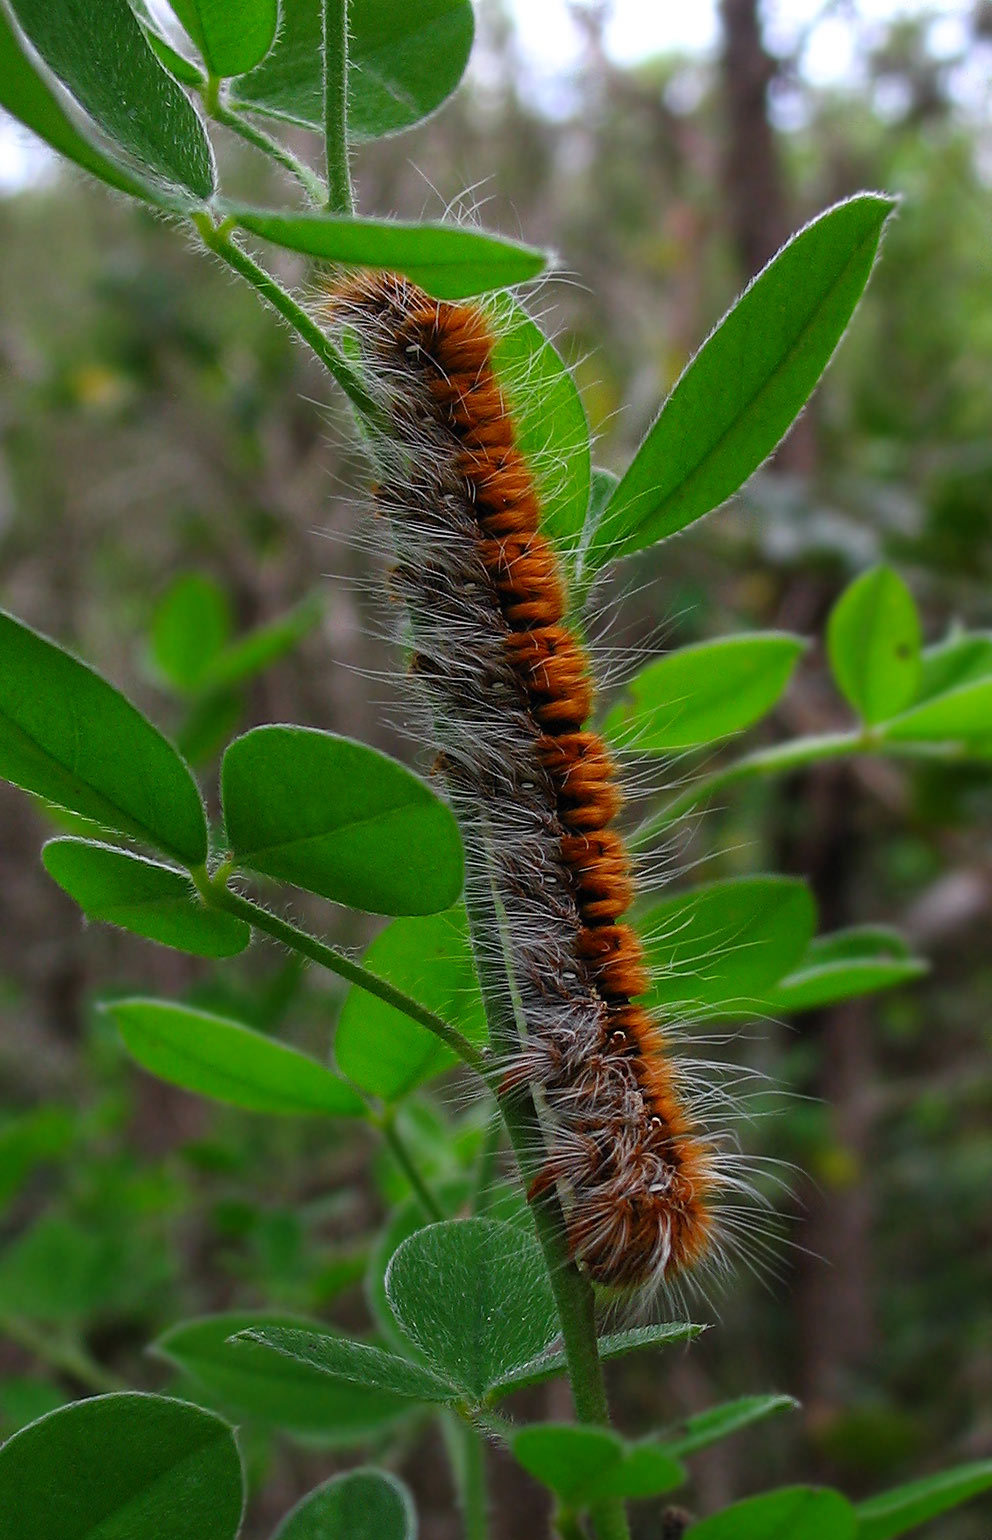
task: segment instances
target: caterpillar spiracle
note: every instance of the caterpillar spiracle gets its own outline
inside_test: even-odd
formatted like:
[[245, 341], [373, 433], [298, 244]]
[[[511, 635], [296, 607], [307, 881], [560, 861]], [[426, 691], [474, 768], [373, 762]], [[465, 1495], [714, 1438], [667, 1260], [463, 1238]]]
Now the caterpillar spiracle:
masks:
[[515, 441], [514, 420], [493, 364], [494, 330], [480, 306], [437, 301], [401, 276], [372, 272], [347, 279], [326, 297], [326, 320], [354, 335], [383, 416], [376, 505], [388, 522], [395, 560], [391, 588], [406, 606], [415, 675], [427, 698], [440, 764], [466, 841], [467, 882], [493, 882], [511, 939], [518, 1014], [525, 1026], [521, 1049], [503, 1068], [503, 1095], [526, 1081], [538, 1093], [548, 1152], [533, 1188], [557, 1185], [565, 1213], [571, 1254], [596, 1282], [626, 1290], [669, 1283], [721, 1248], [720, 1197], [738, 1181], [716, 1138], [706, 1136], [694, 1105], [695, 1079], [681, 1068], [658, 1019], [637, 1000], [650, 987], [639, 939], [623, 918], [633, 899], [631, 862], [615, 823], [621, 802], [615, 769], [601, 736], [587, 725], [594, 699], [589, 659], [565, 621], [566, 592], [556, 552], [541, 531], [536, 481]]

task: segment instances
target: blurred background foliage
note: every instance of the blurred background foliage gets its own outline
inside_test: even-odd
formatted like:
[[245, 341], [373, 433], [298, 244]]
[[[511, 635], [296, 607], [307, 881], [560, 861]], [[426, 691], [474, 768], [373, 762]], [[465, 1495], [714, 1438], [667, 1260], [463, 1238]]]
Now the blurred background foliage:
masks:
[[[986, 0], [873, 19], [855, 0], [804, 7], [809, 26], [782, 33], [752, 0], [723, 0], [715, 49], [618, 66], [606, 46], [609, 4], [574, 4], [575, 64], [539, 91], [510, 12], [487, 0], [469, 81], [443, 113], [405, 138], [367, 146], [356, 164], [361, 207], [410, 215], [481, 207], [487, 226], [558, 250], [564, 271], [532, 298], [577, 373], [604, 465], [621, 465], [688, 357], [744, 282], [808, 216], [865, 185], [903, 196], [859, 318], [812, 406], [774, 460], [727, 510], [627, 567], [599, 596], [598, 647], [612, 686], [654, 651], [739, 629], [781, 627], [819, 638], [831, 604], [853, 574], [884, 556], [914, 589], [931, 642], [955, 624], [992, 629], [992, 331], [988, 96], [992, 11]], [[304, 721], [405, 754], [402, 694], [363, 531], [364, 472], [331, 384], [245, 289], [185, 247], [166, 223], [32, 157], [35, 172], [0, 199], [0, 603], [77, 650], [129, 693], [208, 771], [226, 734], [258, 721]], [[987, 768], [863, 759], [747, 784], [686, 830], [668, 864], [712, 878], [768, 868], [810, 876], [825, 927], [894, 922], [933, 963], [920, 985], [765, 1026], [743, 1050], [778, 1086], [752, 1142], [794, 1166], [795, 1212], [769, 1284], [740, 1273], [718, 1303], [720, 1326], [684, 1356], [613, 1366], [618, 1423], [640, 1431], [727, 1397], [775, 1387], [803, 1399], [801, 1415], [701, 1454], [695, 1470], [709, 1509], [776, 1481], [821, 1476], [857, 1493], [992, 1451], [992, 1055], [992, 779]], [[322, 1053], [337, 1005], [332, 988], [265, 944], [219, 969], [82, 921], [35, 859], [51, 822], [0, 788], [0, 1433], [84, 1390], [118, 1383], [196, 1392], [143, 1350], [178, 1316], [238, 1307], [325, 1313], [345, 1328], [367, 1323], [361, 1284], [370, 1234], [405, 1182], [358, 1130], [338, 1135], [217, 1109], [145, 1077], [127, 1062], [96, 1000], [149, 987], [236, 1015]], [[481, 1133], [456, 1077], [402, 1113], [426, 1173], [457, 1180]], [[269, 1440], [248, 1425], [253, 1474], [268, 1484], [252, 1536], [349, 1455]], [[845, 725], [818, 644], [758, 742]], [[442, 1455], [412, 1427], [405, 1467], [432, 1540], [455, 1532]], [[853, 63], [849, 83], [818, 84], [803, 51], [820, 24], [841, 29]], [[300, 898], [310, 923], [349, 946], [369, 939], [376, 923]], [[978, 1505], [940, 1522], [941, 1540], [978, 1540], [988, 1529]], [[232, 143], [243, 192], [264, 203], [266, 163]], [[534, 1488], [522, 1486], [504, 1534], [523, 1534]], [[262, 627], [241, 667], [206, 668]]]

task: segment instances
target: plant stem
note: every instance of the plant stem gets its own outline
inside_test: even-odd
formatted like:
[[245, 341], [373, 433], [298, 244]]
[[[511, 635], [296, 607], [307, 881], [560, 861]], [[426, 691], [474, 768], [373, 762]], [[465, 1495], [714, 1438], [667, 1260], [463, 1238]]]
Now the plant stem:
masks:
[[113, 1392], [124, 1388], [124, 1382], [97, 1362], [80, 1343], [53, 1338], [31, 1323], [19, 1317], [3, 1315], [0, 1319], [0, 1330], [13, 1341], [33, 1354], [38, 1360], [71, 1377], [88, 1389], [97, 1393]]
[[460, 1496], [463, 1513], [465, 1540], [487, 1540], [489, 1530], [485, 1464], [486, 1454], [484, 1440], [470, 1423], [465, 1422], [460, 1424], [458, 1431], [461, 1441], [460, 1478]]
[[571, 1511], [560, 1507], [556, 1512], [554, 1518], [554, 1527], [561, 1540], [587, 1540], [585, 1531], [578, 1517]]
[[[556, 1187], [552, 1184], [529, 1199], [537, 1237], [543, 1253], [557, 1307], [575, 1413], [579, 1423], [607, 1426], [611, 1425], [602, 1366], [598, 1353], [593, 1288], [570, 1256], [566, 1225]], [[490, 883], [466, 889], [470, 930], [480, 976], [492, 1050], [497, 1060], [515, 1055], [520, 1049], [522, 1034], [511, 959], [507, 951], [504, 913], [498, 896]], [[544, 1133], [532, 1092], [528, 1088], [516, 1090], [499, 1104], [525, 1186], [529, 1190], [543, 1163]], [[591, 1512], [598, 1540], [630, 1540], [623, 1502], [612, 1498], [599, 1502]]]
[[324, 121], [327, 176], [327, 207], [334, 212], [348, 214], [354, 212], [349, 162], [348, 102], [348, 61], [349, 55], [348, 0], [323, 0]]
[[428, 1219], [433, 1222], [443, 1220], [445, 1216], [417, 1169], [402, 1138], [395, 1127], [395, 1119], [391, 1108], [377, 1123], [386, 1144], [410, 1185]]
[[301, 954], [331, 972], [362, 988], [409, 1017], [441, 1039], [452, 1051], [479, 1074], [484, 1076], [486, 1068], [482, 1053], [455, 1028], [415, 1000], [334, 948], [330, 947], [216, 880], [212, 880], [201, 870], [191, 874], [204, 901], [208, 906], [225, 911], [244, 920], [251, 926], [268, 934], [294, 952]]
[[697, 780], [664, 806], [635, 831], [629, 842], [632, 848], [642, 848], [683, 816], [725, 787], [766, 774], [778, 774], [826, 759], [876, 751], [879, 745], [870, 732], [860, 731], [809, 736], [753, 753]]
[[205, 108], [210, 118], [230, 130], [278, 164], [298, 181], [312, 202], [318, 207], [323, 205], [327, 195], [327, 190], [322, 179], [307, 165], [277, 140], [266, 133], [237, 111], [232, 110], [222, 100], [218, 92], [210, 92], [209, 85], [203, 94]]
[[327, 368], [361, 415], [373, 423], [378, 420], [379, 410], [358, 374], [291, 294], [282, 288], [275, 279], [230, 238], [228, 220], [216, 225], [209, 215], [195, 211], [191, 217], [205, 245], [255, 288], [266, 301], [280, 314]]

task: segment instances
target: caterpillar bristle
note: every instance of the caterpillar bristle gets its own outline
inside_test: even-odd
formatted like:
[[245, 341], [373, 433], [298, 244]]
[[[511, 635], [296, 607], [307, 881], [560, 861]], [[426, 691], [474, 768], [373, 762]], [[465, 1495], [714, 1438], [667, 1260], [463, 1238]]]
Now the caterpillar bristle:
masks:
[[624, 1291], [671, 1284], [709, 1257], [719, 1263], [727, 1239], [719, 1230], [720, 1194], [739, 1187], [717, 1138], [702, 1133], [692, 1081], [674, 1057], [668, 1034], [640, 1000], [651, 984], [638, 936], [622, 919], [635, 895], [631, 861], [614, 823], [622, 802], [614, 763], [600, 735], [587, 727], [594, 690], [586, 652], [566, 624], [566, 590], [556, 552], [541, 530], [539, 496], [493, 364], [494, 332], [481, 306], [435, 300], [401, 276], [375, 272], [347, 278], [327, 295], [326, 316], [355, 335], [385, 419], [376, 505], [389, 522], [396, 558], [389, 589], [406, 604], [413, 652], [411, 672], [428, 697], [439, 767], [466, 834], [468, 881], [493, 880], [507, 917], [524, 1039], [503, 1067], [500, 1094], [511, 1097], [525, 1084], [537, 1089], [549, 1146], [531, 1195], [556, 1186], [562, 1198], [572, 1255], [598, 1283]]

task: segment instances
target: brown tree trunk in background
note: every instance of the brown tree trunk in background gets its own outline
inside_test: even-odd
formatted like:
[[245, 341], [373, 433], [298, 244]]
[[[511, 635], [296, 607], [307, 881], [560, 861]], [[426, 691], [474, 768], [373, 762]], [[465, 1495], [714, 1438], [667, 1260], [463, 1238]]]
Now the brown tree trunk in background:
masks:
[[[776, 138], [768, 117], [768, 89], [777, 72], [777, 63], [764, 47], [758, 11], [760, 0], [721, 0], [720, 9], [723, 39], [720, 61], [725, 127], [723, 173], [727, 215], [743, 278], [749, 280], [772, 258], [790, 234], [791, 227], [786, 186]], [[816, 465], [815, 421], [808, 411], [798, 421], [774, 458], [774, 468], [810, 476]]]

